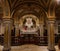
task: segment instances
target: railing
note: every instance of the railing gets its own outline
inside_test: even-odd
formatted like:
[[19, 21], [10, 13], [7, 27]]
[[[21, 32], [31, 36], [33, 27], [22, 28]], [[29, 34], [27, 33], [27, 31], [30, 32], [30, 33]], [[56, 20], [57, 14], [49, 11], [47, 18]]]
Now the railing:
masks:
[[30, 37], [32, 38], [26, 37], [12, 37], [12, 45], [18, 45], [27, 44], [31, 44], [44, 45], [48, 45], [48, 43], [47, 36], [43, 37]]
[[58, 44], [58, 42], [60, 38], [60, 34], [56, 35], [55, 36], [55, 44]]
[[[30, 37], [32, 36], [28, 37], [23, 37], [25, 36], [19, 37], [11, 36], [11, 44], [12, 46], [16, 46], [24, 44], [29, 44], [27, 43], [31, 44], [44, 45], [48, 45], [48, 36], [42, 36], [44, 37], [38, 36], [36, 36], [32, 37], [34, 36]], [[4, 40], [4, 36], [0, 36], [0, 44], [3, 45]], [[55, 44], [59, 43], [58, 42], [59, 37], [57, 36], [55, 36]]]
[[3, 45], [4, 40], [4, 36], [2, 35], [0, 35], [0, 45]]

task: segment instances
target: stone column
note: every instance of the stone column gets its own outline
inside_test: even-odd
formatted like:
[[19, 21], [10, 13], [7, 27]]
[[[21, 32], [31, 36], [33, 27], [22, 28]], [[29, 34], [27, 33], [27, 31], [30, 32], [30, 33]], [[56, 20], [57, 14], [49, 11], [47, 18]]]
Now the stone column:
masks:
[[44, 43], [43, 39], [44, 41], [43, 35], [44, 31], [43, 27], [43, 23], [40, 23], [40, 45], [42, 45], [42, 43]]
[[9, 18], [5, 19], [7, 18], [3, 19], [4, 29], [5, 30], [4, 33], [4, 46], [3, 51], [10, 51], [11, 49], [10, 45], [11, 47], [11, 32], [12, 20]]
[[16, 37], [19, 36], [19, 23], [15, 23], [15, 35]]
[[48, 47], [49, 51], [55, 51], [54, 44], [55, 46], [55, 41], [54, 38], [55, 40], [54, 33], [54, 28], [55, 20], [53, 19], [48, 19]]
[[56, 20], [55, 27], [55, 33], [57, 36], [58, 32], [58, 22]]
[[40, 23], [40, 36], [43, 37], [44, 30], [43, 23]]
[[0, 36], [1, 34], [1, 19], [0, 21]]

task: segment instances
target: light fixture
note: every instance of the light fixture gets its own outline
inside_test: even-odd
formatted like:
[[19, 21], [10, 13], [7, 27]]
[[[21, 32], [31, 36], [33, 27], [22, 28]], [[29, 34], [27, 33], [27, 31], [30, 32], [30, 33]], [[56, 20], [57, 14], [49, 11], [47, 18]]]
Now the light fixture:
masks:
[[60, 0], [56, 0], [58, 5], [59, 3], [60, 5]]

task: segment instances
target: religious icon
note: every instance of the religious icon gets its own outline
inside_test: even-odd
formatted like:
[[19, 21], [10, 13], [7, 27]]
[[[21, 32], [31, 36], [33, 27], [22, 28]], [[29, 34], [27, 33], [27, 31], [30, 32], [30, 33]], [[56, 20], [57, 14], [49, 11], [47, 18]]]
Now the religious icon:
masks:
[[32, 18], [28, 17], [30, 18], [26, 18], [25, 26], [27, 26], [27, 28], [31, 28], [33, 25]]

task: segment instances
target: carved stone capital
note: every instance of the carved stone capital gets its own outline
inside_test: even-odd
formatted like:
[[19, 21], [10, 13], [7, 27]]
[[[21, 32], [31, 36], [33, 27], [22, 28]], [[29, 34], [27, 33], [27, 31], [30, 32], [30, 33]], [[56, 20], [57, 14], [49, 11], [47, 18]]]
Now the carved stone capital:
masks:
[[48, 24], [53, 23], [54, 24], [56, 20], [54, 19], [56, 18], [48, 18]]
[[13, 19], [9, 18], [3, 18], [3, 24], [12, 24], [13, 23]]

